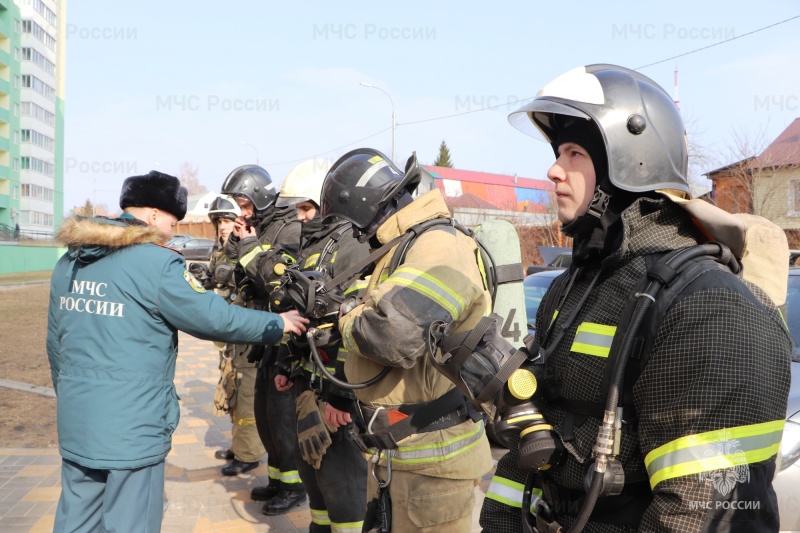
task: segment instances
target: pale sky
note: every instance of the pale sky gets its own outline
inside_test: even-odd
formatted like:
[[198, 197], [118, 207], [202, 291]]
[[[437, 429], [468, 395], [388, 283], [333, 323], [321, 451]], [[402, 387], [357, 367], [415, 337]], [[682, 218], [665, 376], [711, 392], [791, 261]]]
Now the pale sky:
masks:
[[[201, 183], [217, 191], [228, 173], [239, 165], [258, 162], [268, 170], [277, 184], [298, 161], [317, 155], [334, 160], [354, 147], [372, 147], [392, 155], [391, 104], [385, 93], [359, 85], [363, 80], [390, 94], [396, 115], [396, 160], [401, 167], [414, 149], [424, 164], [431, 164], [443, 139], [457, 168], [543, 179], [554, 157], [549, 146], [510, 127], [505, 116], [521, 104], [508, 102], [532, 97], [545, 83], [573, 67], [594, 63], [614, 63], [634, 69], [742, 35], [735, 40], [640, 70], [673, 93], [674, 68], [679, 69], [679, 99], [693, 139], [722, 161], [735, 132], [770, 141], [800, 114], [800, 17], [746, 37], [748, 32], [800, 15], [800, 5], [793, 1], [672, 2], [658, 3], [637, 1], [548, 3], [514, 0], [491, 5], [464, 1], [348, 2], [205, 1], [191, 0], [116, 2], [86, 0], [67, 3], [65, 138], [65, 212], [89, 198], [116, 210], [120, 185], [125, 177], [155, 169], [175, 175], [183, 161], [198, 167]], [[477, 111], [439, 120], [428, 119]]]

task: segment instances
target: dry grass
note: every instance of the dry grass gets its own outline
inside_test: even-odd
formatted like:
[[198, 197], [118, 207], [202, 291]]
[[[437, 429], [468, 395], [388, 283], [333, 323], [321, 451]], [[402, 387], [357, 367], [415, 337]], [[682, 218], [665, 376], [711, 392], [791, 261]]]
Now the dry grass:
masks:
[[[22, 382], [40, 386], [53, 387], [45, 347], [49, 290], [49, 284], [0, 291], [0, 375], [4, 379]], [[0, 447], [51, 447], [57, 445], [56, 419], [56, 404], [54, 399], [27, 392], [0, 387]], [[0, 282], [48, 280], [50, 273], [31, 273], [0, 276]], [[17, 279], [3, 279], [9, 276], [17, 276]]]
[[0, 274], [0, 283], [13, 283], [35, 281], [49, 280], [53, 271], [46, 270], [48, 271], [39, 271], [4, 274]]

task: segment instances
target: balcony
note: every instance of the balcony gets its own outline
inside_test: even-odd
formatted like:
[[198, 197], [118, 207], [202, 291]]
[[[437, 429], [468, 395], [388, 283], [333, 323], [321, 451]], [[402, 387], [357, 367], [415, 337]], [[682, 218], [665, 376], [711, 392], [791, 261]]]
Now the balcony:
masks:
[[5, 208], [9, 208], [10, 204], [9, 195], [5, 194], [0, 194], [0, 209]]
[[0, 93], [6, 94], [6, 95], [10, 94], [11, 86], [10, 82], [7, 80], [0, 78]]
[[8, 152], [10, 148], [10, 143], [9, 138], [1, 136], [0, 137], [0, 151], [3, 151]]

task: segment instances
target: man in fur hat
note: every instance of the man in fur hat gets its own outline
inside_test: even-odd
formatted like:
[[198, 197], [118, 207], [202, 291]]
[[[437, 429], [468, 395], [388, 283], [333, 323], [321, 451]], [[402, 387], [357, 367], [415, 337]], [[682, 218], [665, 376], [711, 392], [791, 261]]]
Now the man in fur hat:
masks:
[[187, 191], [175, 177], [154, 171], [125, 179], [119, 202], [124, 212], [118, 219], [80, 217], [67, 221], [57, 237], [70, 248], [54, 268], [51, 284], [47, 348], [58, 405], [59, 450], [62, 456], [62, 489], [53, 530], [57, 532], [114, 530], [158, 532], [161, 526], [164, 488], [164, 460], [171, 447], [171, 437], [179, 419], [179, 407], [173, 382], [179, 329], [199, 338], [229, 342], [275, 344], [284, 332], [303, 333], [307, 321], [292, 311], [279, 315], [229, 306], [221, 298], [203, 288], [187, 270], [183, 256], [163, 244], [186, 213]]

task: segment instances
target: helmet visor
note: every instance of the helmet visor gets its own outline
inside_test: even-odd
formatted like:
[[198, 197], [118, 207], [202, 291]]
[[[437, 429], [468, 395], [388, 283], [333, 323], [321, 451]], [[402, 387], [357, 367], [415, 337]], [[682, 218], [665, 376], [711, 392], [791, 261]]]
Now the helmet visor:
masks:
[[527, 135], [546, 142], [550, 144], [558, 127], [556, 115], [562, 115], [581, 118], [591, 120], [590, 116], [584, 112], [572, 106], [556, 101], [548, 99], [535, 99], [508, 115], [508, 121], [514, 127]]
[[313, 203], [313, 200], [307, 197], [279, 196], [275, 203], [275, 207], [279, 208], [283, 208], [293, 206], [299, 203], [308, 201]]

